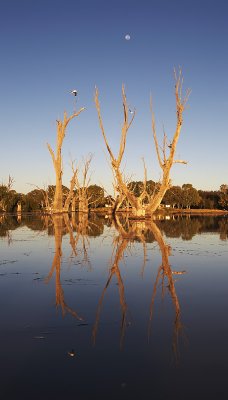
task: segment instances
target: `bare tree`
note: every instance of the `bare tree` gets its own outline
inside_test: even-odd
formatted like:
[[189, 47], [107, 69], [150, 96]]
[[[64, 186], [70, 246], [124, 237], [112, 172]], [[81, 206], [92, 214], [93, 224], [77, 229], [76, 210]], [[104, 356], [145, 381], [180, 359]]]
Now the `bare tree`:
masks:
[[182, 72], [180, 68], [178, 76], [174, 69], [175, 85], [176, 111], [176, 128], [172, 140], [170, 144], [168, 143], [166, 135], [164, 131], [163, 144], [160, 150], [157, 138], [154, 114], [152, 108], [152, 98], [150, 102], [152, 117], [152, 128], [154, 141], [159, 165], [162, 171], [162, 177], [160, 186], [158, 191], [150, 200], [148, 208], [151, 214], [157, 209], [161, 202], [167, 190], [171, 187], [170, 180], [170, 171], [174, 163], [188, 164], [183, 160], [178, 159], [174, 159], [176, 148], [179, 138], [183, 122], [183, 113], [185, 109], [190, 93], [190, 89], [187, 89], [185, 96], [182, 99], [182, 93], [183, 81]]
[[[174, 160], [174, 156], [180, 133], [183, 121], [183, 114], [190, 92], [188, 89], [186, 94], [182, 100], [182, 90], [183, 80], [181, 70], [179, 70], [179, 74], [175, 74], [176, 115], [177, 115], [176, 127], [172, 141], [169, 145], [165, 132], [164, 134], [163, 145], [160, 151], [158, 143], [155, 125], [155, 119], [152, 111], [152, 127], [153, 135], [158, 161], [162, 171], [162, 179], [157, 189], [150, 197], [146, 191], [146, 182], [147, 176], [145, 162], [144, 165], [144, 178], [143, 191], [139, 197], [136, 196], [126, 183], [121, 170], [121, 164], [125, 150], [127, 134], [135, 116], [135, 110], [133, 113], [129, 121], [129, 108], [127, 102], [124, 85], [122, 88], [122, 95], [124, 116], [121, 134], [120, 144], [118, 156], [115, 157], [108, 142], [103, 123], [100, 107], [98, 89], [95, 90], [95, 103], [98, 115], [99, 122], [104, 141], [107, 149], [118, 186], [118, 189], [120, 196], [125, 196], [131, 204], [133, 213], [137, 217], [141, 217], [145, 216], [145, 212], [149, 212], [151, 214], [157, 209], [161, 202], [165, 193], [170, 186], [170, 172], [171, 168], [174, 163], [182, 163], [186, 164], [186, 162], [182, 160]], [[145, 211], [144, 203], [146, 196], [148, 204]], [[152, 100], [151, 102], [151, 112], [152, 110]]]
[[12, 175], [9, 175], [8, 180], [8, 184], [7, 185], [8, 191], [12, 190], [13, 185], [15, 181], [13, 177], [10, 176]]
[[89, 210], [89, 202], [88, 189], [91, 177], [90, 178], [89, 172], [90, 166], [92, 159], [92, 154], [89, 154], [85, 160], [83, 162], [82, 174], [82, 178], [81, 183], [77, 172], [75, 177], [75, 181], [77, 190], [78, 206], [78, 211], [84, 213], [88, 214]]
[[85, 110], [85, 108], [81, 108], [78, 112], [76, 112], [69, 117], [67, 117], [67, 112], [64, 112], [64, 116], [63, 121], [57, 120], [57, 134], [56, 151], [56, 155], [50, 145], [47, 142], [47, 146], [52, 158], [53, 163], [55, 171], [56, 179], [56, 184], [54, 200], [53, 207], [53, 213], [58, 213], [63, 211], [63, 203], [62, 180], [62, 176], [63, 172], [62, 165], [62, 146], [66, 133], [66, 129], [70, 121], [74, 118], [78, 116], [81, 112]]
[[78, 168], [75, 169], [74, 167], [74, 163], [72, 161], [72, 170], [73, 174], [70, 183], [70, 189], [69, 191], [63, 207], [64, 212], [68, 212], [69, 210], [70, 205], [72, 202], [75, 195], [75, 193], [74, 191], [76, 186], [77, 180]]

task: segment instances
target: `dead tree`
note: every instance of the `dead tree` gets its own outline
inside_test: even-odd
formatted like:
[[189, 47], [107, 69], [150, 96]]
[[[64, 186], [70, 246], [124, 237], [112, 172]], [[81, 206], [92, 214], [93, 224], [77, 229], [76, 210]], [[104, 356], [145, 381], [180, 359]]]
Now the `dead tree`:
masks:
[[[121, 170], [121, 165], [126, 145], [126, 140], [128, 131], [135, 117], [135, 110], [129, 121], [129, 108], [127, 102], [124, 86], [122, 86], [122, 94], [124, 117], [122, 128], [118, 157], [115, 157], [108, 142], [104, 127], [100, 109], [100, 105], [98, 97], [98, 89], [95, 90], [95, 103], [98, 115], [99, 122], [104, 141], [110, 158], [111, 164], [118, 186], [118, 190], [121, 196], [125, 195], [132, 207], [133, 214], [137, 217], [144, 217], [146, 212], [152, 214], [157, 209], [170, 185], [170, 172], [171, 168], [174, 163], [182, 163], [186, 164], [186, 162], [182, 160], [173, 160], [183, 121], [183, 114], [190, 92], [188, 89], [185, 96], [182, 100], [182, 88], [183, 82], [182, 73], [180, 69], [178, 77], [175, 72], [175, 82], [176, 110], [177, 118], [176, 127], [171, 144], [168, 143], [166, 135], [164, 133], [163, 145], [161, 154], [157, 139], [154, 115], [152, 111], [152, 124], [153, 136], [159, 164], [162, 170], [162, 179], [157, 191], [150, 195], [146, 192], [146, 169], [144, 163], [144, 185], [142, 193], [139, 197], [136, 196], [126, 183]], [[147, 197], [148, 204], [145, 210], [144, 206], [145, 197]], [[151, 103], [151, 112], [152, 110], [152, 101]], [[167, 155], [167, 150], [169, 150], [169, 154]]]
[[92, 159], [92, 155], [91, 154], [84, 160], [83, 165], [82, 174], [82, 178], [81, 183], [77, 172], [75, 177], [75, 181], [77, 190], [77, 194], [76, 197], [78, 200], [78, 212], [88, 214], [89, 210], [89, 205], [88, 188], [90, 181], [89, 170]]
[[52, 158], [53, 163], [55, 171], [56, 179], [56, 184], [54, 200], [53, 207], [53, 213], [58, 213], [63, 211], [63, 203], [62, 180], [62, 176], [63, 172], [62, 165], [62, 146], [66, 133], [66, 129], [68, 125], [71, 120], [79, 115], [86, 108], [82, 108], [77, 112], [76, 112], [69, 117], [67, 117], [67, 113], [65, 111], [63, 121], [57, 120], [57, 134], [56, 151], [56, 155], [50, 145], [47, 142], [47, 146]]
[[[73, 174], [70, 183], [70, 188], [67, 197], [65, 201], [63, 209], [65, 213], [69, 211], [70, 204], [72, 204], [74, 196], [75, 196], [75, 192], [74, 191], [76, 186], [77, 180], [78, 169], [76, 168], [75, 170], [74, 165], [72, 161], [72, 168]], [[73, 212], [73, 209], [72, 210]]]
[[152, 117], [152, 128], [154, 141], [159, 165], [162, 171], [162, 177], [159, 189], [155, 195], [151, 197], [148, 208], [149, 212], [152, 213], [158, 208], [167, 190], [171, 187], [170, 180], [170, 173], [172, 166], [176, 163], [187, 164], [187, 162], [183, 160], [178, 159], [174, 159], [176, 148], [179, 138], [183, 122], [183, 113], [185, 109], [190, 93], [188, 88], [185, 95], [182, 99], [182, 91], [183, 81], [182, 72], [180, 68], [178, 76], [174, 69], [175, 83], [176, 112], [176, 127], [171, 143], [168, 143], [166, 135], [164, 131], [163, 144], [160, 150], [157, 138], [154, 114], [152, 108], [152, 99], [150, 102]]
[[120, 169], [126, 145], [126, 139], [128, 131], [134, 119], [135, 115], [135, 110], [129, 122], [129, 110], [126, 98], [124, 84], [122, 87], [122, 94], [124, 114], [124, 119], [123, 123], [122, 128], [120, 143], [119, 152], [117, 157], [115, 157], [108, 143], [101, 115], [99, 99], [98, 98], [99, 93], [96, 87], [95, 94], [95, 103], [98, 115], [99, 122], [101, 130], [105, 143], [107, 149], [110, 157], [111, 164], [117, 183], [117, 189], [121, 199], [124, 195], [128, 199], [134, 209], [138, 210], [139, 206], [138, 203], [138, 199], [132, 192], [128, 187], [123, 177], [123, 173]]

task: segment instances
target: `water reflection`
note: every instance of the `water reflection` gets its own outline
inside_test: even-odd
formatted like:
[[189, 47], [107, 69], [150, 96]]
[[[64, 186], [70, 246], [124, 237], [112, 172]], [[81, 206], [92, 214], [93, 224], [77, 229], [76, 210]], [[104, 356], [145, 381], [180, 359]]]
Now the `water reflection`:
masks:
[[113, 219], [91, 215], [89, 219], [87, 214], [80, 213], [36, 217], [30, 215], [21, 217], [2, 215], [0, 221], [0, 236], [7, 237], [9, 246], [13, 242], [12, 232], [19, 227], [26, 226], [32, 230], [39, 232], [47, 230], [49, 235], [54, 235], [55, 245], [55, 252], [50, 270], [44, 282], [49, 283], [55, 273], [56, 307], [61, 308], [63, 317], [68, 313], [80, 321], [85, 318], [67, 304], [61, 282], [61, 266], [63, 253], [62, 246], [63, 236], [68, 235], [71, 249], [70, 259], [75, 258], [83, 265], [87, 266], [88, 270], [92, 270], [92, 264], [90, 258], [90, 238], [101, 236], [104, 232], [104, 226], [115, 227], [115, 232], [112, 244], [112, 255], [107, 280], [99, 299], [96, 312], [95, 320], [92, 330], [92, 340], [95, 345], [104, 301], [111, 283], [115, 277], [117, 281], [121, 313], [120, 334], [120, 346], [123, 347], [126, 327], [131, 322], [127, 321], [128, 309], [126, 296], [125, 283], [121, 273], [120, 262], [124, 259], [126, 251], [131, 250], [134, 243], [141, 243], [143, 251], [143, 256], [140, 267], [143, 278], [147, 259], [148, 244], [157, 242], [161, 255], [161, 263], [158, 268], [155, 281], [151, 290], [151, 297], [148, 320], [148, 340], [151, 334], [156, 295], [160, 287], [162, 299], [168, 294], [172, 300], [174, 310], [173, 333], [172, 347], [177, 360], [178, 358], [178, 340], [183, 328], [181, 320], [181, 309], [175, 286], [176, 275], [182, 275], [186, 271], [173, 271], [170, 264], [171, 246], [164, 240], [164, 235], [168, 238], [182, 238], [182, 240], [191, 240], [194, 235], [205, 232], [219, 231], [221, 240], [226, 240], [228, 236], [228, 222], [226, 218], [202, 217], [176, 216], [172, 221], [164, 219], [155, 222], [150, 220], [134, 221], [120, 215]]
[[122, 259], [125, 251], [128, 245], [129, 239], [125, 237], [120, 235], [113, 240], [113, 250], [112, 254], [111, 266], [109, 272], [109, 276], [100, 298], [96, 314], [96, 318], [92, 333], [92, 340], [95, 345], [98, 328], [102, 306], [105, 294], [111, 282], [113, 277], [116, 276], [119, 290], [119, 297], [122, 315], [121, 322], [121, 337], [120, 342], [122, 347], [125, 331], [126, 326], [127, 308], [127, 304], [125, 298], [125, 293], [124, 284], [119, 267], [119, 263]]
[[55, 271], [56, 283], [56, 308], [61, 307], [63, 317], [68, 312], [74, 317], [79, 320], [83, 320], [82, 316], [79, 315], [77, 311], [69, 307], [66, 302], [64, 296], [64, 292], [61, 283], [61, 274], [62, 250], [62, 243], [63, 235], [68, 234], [72, 252], [71, 257], [81, 257], [81, 264], [86, 264], [91, 270], [91, 265], [88, 254], [89, 242], [89, 236], [95, 236], [103, 232], [103, 224], [99, 223], [99, 219], [95, 222], [92, 220], [88, 222], [88, 216], [84, 214], [72, 214], [71, 219], [67, 213], [61, 215], [45, 216], [44, 218], [45, 226], [48, 227], [49, 233], [53, 233], [55, 240], [55, 252], [52, 264], [51, 269], [45, 281], [47, 284], [52, 278]]
[[150, 321], [149, 325], [148, 334], [150, 337], [151, 323], [153, 314], [154, 304], [155, 299], [158, 286], [160, 280], [162, 287], [162, 295], [164, 299], [166, 288], [167, 288], [172, 300], [175, 312], [172, 347], [173, 345], [173, 353], [177, 362], [179, 358], [178, 340], [183, 327], [181, 321], [181, 310], [180, 305], [176, 291], [173, 276], [179, 274], [177, 275], [181, 275], [185, 273], [185, 271], [172, 271], [169, 260], [169, 256], [171, 255], [171, 247], [167, 244], [165, 242], [160, 230], [157, 225], [153, 222], [151, 222], [150, 228], [159, 246], [161, 252], [162, 258], [161, 264], [158, 269], [157, 275], [154, 286], [151, 300], [150, 311]]
[[[165, 218], [157, 220], [156, 223], [159, 227], [162, 233], [171, 238], [181, 238], [184, 240], [191, 240], [195, 235], [208, 232], [213, 233], [220, 233], [220, 240], [226, 240], [228, 237], [228, 218], [225, 216], [201, 216], [173, 215], [168, 220]], [[53, 234], [49, 225], [51, 220], [51, 216], [25, 214], [21, 214], [19, 219], [17, 215], [4, 214], [0, 214], [0, 237], [6, 237], [10, 230], [11, 234], [15, 230], [23, 226], [26, 226], [35, 231], [45, 231], [48, 227], [49, 231], [49, 234]], [[110, 226], [114, 223], [109, 215], [107, 219], [101, 216], [99, 217], [95, 214], [91, 214], [89, 218], [88, 216], [83, 214], [74, 213], [69, 217], [74, 231], [79, 230], [84, 234], [88, 236], [95, 237], [99, 236], [103, 234], [104, 226]], [[120, 215], [119, 219], [125, 226], [128, 220], [124, 222]], [[149, 237], [145, 238], [148, 242]]]
[[[41, 399], [44, 392], [47, 398], [70, 398], [75, 396], [75, 378], [79, 398], [88, 399], [95, 395], [101, 398], [117, 398], [152, 397], [165, 399], [172, 394], [176, 399], [197, 397], [199, 393], [208, 398], [227, 398], [226, 376], [228, 351], [227, 336], [228, 324], [225, 311], [227, 307], [227, 244], [228, 220], [224, 217], [179, 217], [173, 220], [145, 221], [134, 221], [120, 216], [115, 220], [94, 215], [87, 217], [78, 214], [49, 216], [26, 216], [22, 214], [20, 219], [4, 215], [0, 217], [1, 254], [0, 265], [1, 341], [2, 379], [7, 397], [15, 398], [19, 392]], [[183, 323], [187, 328], [188, 346], [183, 346]], [[60, 313], [56, 314], [52, 309], [53, 297]], [[178, 363], [171, 363], [173, 354]], [[161, 384], [166, 376], [166, 385]], [[12, 386], [12, 364], [14, 373]]]
[[[75, 244], [71, 227], [68, 215], [63, 216], [57, 215], [52, 217], [53, 225], [54, 229], [55, 245], [55, 252], [52, 264], [51, 269], [45, 281], [49, 283], [54, 273], [56, 278], [55, 282], [56, 284], [56, 308], [61, 307], [63, 317], [67, 312], [79, 320], [83, 319], [77, 312], [68, 306], [65, 300], [64, 296], [64, 292], [61, 283], [61, 270], [62, 248], [62, 242], [63, 232], [67, 227], [70, 237], [70, 241], [72, 249], [75, 254]], [[63, 225], [65, 221], [65, 226]]]
[[119, 300], [121, 308], [121, 322], [120, 345], [122, 348], [127, 322], [127, 311], [128, 309], [125, 294], [124, 282], [121, 275], [119, 264], [129, 246], [135, 242], [140, 242], [143, 246], [143, 263], [141, 275], [143, 275], [147, 257], [147, 243], [157, 242], [161, 253], [162, 260], [158, 270], [152, 293], [150, 307], [148, 333], [148, 340], [151, 332], [151, 324], [153, 316], [154, 303], [158, 287], [161, 281], [163, 299], [167, 289], [172, 299], [175, 313], [174, 321], [173, 340], [173, 350], [176, 360], [178, 360], [178, 339], [182, 329], [180, 304], [178, 298], [175, 287], [174, 275], [182, 275], [186, 271], [172, 271], [169, 261], [169, 257], [171, 253], [171, 247], [165, 241], [160, 230], [154, 221], [149, 220], [147, 221], [134, 221], [126, 219], [122, 219], [117, 217], [113, 222], [118, 233], [113, 240], [113, 252], [109, 274], [106, 284], [102, 292], [97, 309], [96, 318], [92, 334], [93, 343], [95, 344], [101, 312], [102, 306], [106, 292], [114, 276], [116, 277], [119, 290]]

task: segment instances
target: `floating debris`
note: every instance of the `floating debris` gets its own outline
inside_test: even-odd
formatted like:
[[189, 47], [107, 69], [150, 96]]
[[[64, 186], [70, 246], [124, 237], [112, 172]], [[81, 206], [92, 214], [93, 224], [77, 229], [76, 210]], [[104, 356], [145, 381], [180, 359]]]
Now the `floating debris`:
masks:
[[38, 339], [41, 340], [46, 338], [43, 336], [34, 336], [33, 339]]
[[18, 261], [19, 260], [2, 260], [1, 262], [0, 260], [0, 265], [2, 265], [14, 263]]

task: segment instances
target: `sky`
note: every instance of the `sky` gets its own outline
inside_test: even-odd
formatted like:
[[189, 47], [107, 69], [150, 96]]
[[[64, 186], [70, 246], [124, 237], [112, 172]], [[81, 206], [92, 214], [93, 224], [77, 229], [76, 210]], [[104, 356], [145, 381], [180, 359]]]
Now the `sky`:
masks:
[[[158, 138], [162, 142], [164, 128], [169, 140], [174, 135], [176, 118], [173, 69], [181, 66], [184, 78], [183, 90], [192, 89], [185, 113], [181, 134], [176, 151], [176, 157], [188, 161], [187, 165], [175, 164], [171, 172], [172, 185], [192, 184], [197, 189], [218, 190], [221, 184], [228, 183], [228, 164], [227, 159], [228, 137], [228, 4], [226, 0], [120, 0], [111, 1], [107, 0], [38, 0], [0, 0], [0, 183], [7, 183], [9, 174], [14, 178], [14, 189], [19, 192], [27, 193], [37, 186], [41, 188], [56, 182], [51, 158], [47, 148], [47, 141], [55, 150], [56, 134], [56, 119], [62, 119], [64, 111], [72, 115], [75, 105], [70, 90], [78, 89], [77, 108], [86, 107], [85, 111], [70, 122], [63, 145], [63, 183], [68, 187], [71, 176], [71, 160], [80, 165], [82, 159], [92, 152], [91, 182], [105, 187], [108, 193], [112, 192], [112, 175], [100, 130], [94, 100], [94, 88], [98, 87], [104, 125], [107, 137], [114, 152], [118, 151], [123, 115], [121, 93], [121, 85], [125, 85], [129, 108], [136, 108], [136, 116], [128, 134], [126, 150], [122, 165], [125, 175], [133, 180], [141, 180], [143, 176], [142, 156], [147, 164], [148, 179], [159, 180], [161, 176], [155, 153], [151, 127], [150, 94], [152, 95]], [[124, 38], [129, 33], [130, 41]]]

